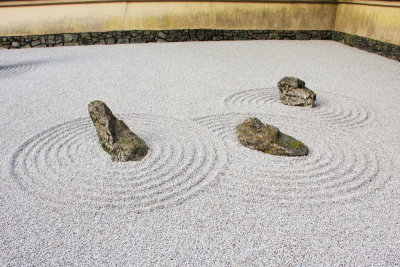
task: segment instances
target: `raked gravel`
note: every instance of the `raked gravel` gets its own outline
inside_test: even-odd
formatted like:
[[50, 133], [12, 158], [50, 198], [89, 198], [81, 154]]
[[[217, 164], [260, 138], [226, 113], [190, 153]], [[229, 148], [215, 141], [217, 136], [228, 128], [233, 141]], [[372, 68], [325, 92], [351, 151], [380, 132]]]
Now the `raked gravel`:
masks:
[[[400, 266], [400, 63], [331, 41], [236, 41], [232, 42], [200, 42], [120, 45], [9, 50], [0, 50], [0, 266], [329, 266]], [[100, 146], [86, 106], [95, 99], [102, 100], [150, 145], [150, 154], [141, 162], [113, 163]], [[266, 155], [240, 146], [234, 137], [234, 126], [250, 116], [254, 116], [305, 142], [311, 151], [307, 157], [289, 158]], [[277, 100], [276, 82], [284, 76], [299, 76], [317, 95], [317, 106], [312, 109], [283, 106]]]

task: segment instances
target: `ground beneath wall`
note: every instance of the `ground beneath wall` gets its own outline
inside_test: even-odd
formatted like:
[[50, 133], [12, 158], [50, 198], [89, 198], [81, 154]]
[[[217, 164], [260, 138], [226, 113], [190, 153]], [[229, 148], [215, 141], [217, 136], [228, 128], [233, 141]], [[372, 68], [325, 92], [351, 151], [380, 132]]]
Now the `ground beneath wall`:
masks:
[[[330, 266], [395, 266], [400, 264], [400, 106], [400, 63], [331, 41], [223, 41], [215, 42], [158, 43], [102, 46], [0, 50], [0, 179], [1, 266], [51, 265], [222, 266], [281, 265]], [[86, 106], [96, 99], [104, 101], [118, 118], [122, 120], [149, 145], [150, 149], [144, 160], [136, 162], [113, 162], [100, 146]], [[240, 146], [235, 137], [235, 126], [248, 117], [255, 117], [304, 142], [310, 150], [307, 156], [290, 158], [269, 155]], [[280, 104], [276, 83], [284, 76], [300, 77], [318, 96], [313, 109], [287, 106]]]

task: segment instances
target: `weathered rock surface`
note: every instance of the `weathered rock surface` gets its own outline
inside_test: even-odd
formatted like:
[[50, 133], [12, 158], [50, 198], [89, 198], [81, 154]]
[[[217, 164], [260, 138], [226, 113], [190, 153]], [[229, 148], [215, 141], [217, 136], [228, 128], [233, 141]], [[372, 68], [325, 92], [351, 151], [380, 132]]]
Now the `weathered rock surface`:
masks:
[[147, 155], [149, 148], [143, 140], [130, 130], [128, 126], [123, 121], [116, 118], [104, 102], [100, 101], [92, 101], [88, 107], [89, 113], [95, 127], [102, 147], [106, 152], [110, 154], [113, 161], [137, 161], [142, 159]]
[[311, 90], [305, 87], [305, 82], [297, 78], [293, 77], [284, 77], [277, 83], [280, 93], [280, 99], [282, 103], [286, 105], [312, 107], [316, 98], [316, 94]]
[[248, 118], [242, 123], [236, 126], [237, 139], [243, 146], [269, 154], [281, 156], [303, 156], [308, 154], [308, 148], [301, 142], [292, 137], [280, 132], [278, 128], [270, 125], [264, 124], [257, 118]]

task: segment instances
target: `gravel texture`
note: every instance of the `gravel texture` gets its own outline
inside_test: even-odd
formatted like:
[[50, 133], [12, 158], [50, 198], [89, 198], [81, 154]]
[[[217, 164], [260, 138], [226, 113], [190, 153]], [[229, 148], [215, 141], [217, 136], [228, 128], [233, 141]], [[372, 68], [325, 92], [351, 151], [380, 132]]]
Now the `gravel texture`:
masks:
[[[232, 42], [198, 42], [0, 50], [0, 266], [352, 266], [400, 266], [400, 63], [331, 41], [236, 41]], [[95, 99], [103, 100], [120, 119], [149, 144], [149, 155], [141, 162], [116, 163], [101, 149], [86, 106]], [[254, 116], [303, 141], [310, 150], [309, 156], [294, 158], [278, 157], [245, 148], [236, 141], [234, 127], [246, 118]], [[314, 109], [285, 106], [279, 103], [277, 83], [284, 76], [300, 77], [318, 96]]]

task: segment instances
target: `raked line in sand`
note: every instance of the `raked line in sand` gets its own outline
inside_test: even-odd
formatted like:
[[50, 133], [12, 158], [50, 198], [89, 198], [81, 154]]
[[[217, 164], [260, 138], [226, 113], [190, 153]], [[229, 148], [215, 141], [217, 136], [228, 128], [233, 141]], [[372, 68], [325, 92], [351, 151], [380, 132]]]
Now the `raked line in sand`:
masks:
[[[298, 116], [286, 115], [249, 113], [243, 114], [237, 113], [209, 115], [192, 119], [197, 123], [210, 130], [224, 141], [229, 148], [230, 156], [229, 166], [220, 180], [221, 190], [214, 190], [224, 195], [242, 199], [249, 202], [267, 203], [274, 200], [281, 202], [335, 202], [360, 198], [380, 188], [391, 178], [393, 169], [392, 162], [384, 157], [384, 153], [374, 141], [360, 136], [355, 132], [342, 128], [324, 125], [324, 120], [318, 120], [318, 116], [310, 118], [308, 112], [304, 114], [300, 112]], [[301, 140], [308, 146], [310, 151], [308, 156], [300, 157], [287, 157], [273, 156], [245, 148], [235, 139], [235, 126], [248, 117], [256, 117], [265, 123], [275, 125], [283, 132]]]
[[320, 91], [317, 92], [317, 100], [314, 108], [305, 108], [289, 106], [286, 106], [280, 103], [279, 98], [278, 88], [260, 88], [246, 90], [235, 93], [225, 98], [223, 103], [228, 107], [247, 107], [250, 109], [259, 109], [261, 108], [267, 110], [271, 107], [278, 112], [289, 114], [296, 114], [300, 113], [306, 116], [314, 117], [327, 123], [348, 128], [357, 128], [368, 124], [374, 121], [376, 117], [372, 109], [367, 108], [366, 105], [360, 104], [349, 98], [342, 96]]
[[[172, 43], [9, 50], [0, 52], [0, 120], [2, 127], [0, 133], [0, 180], [1, 266], [95, 265], [112, 266], [288, 266], [395, 266], [399, 264], [399, 172], [399, 101], [400, 63], [336, 43], [325, 41], [244, 41], [236, 42]], [[114, 163], [99, 145], [95, 129], [87, 113], [87, 104], [94, 99], [103, 99], [120, 118], [149, 144], [151, 152], [142, 162]], [[235, 139], [234, 126], [249, 116], [255, 116], [304, 142], [310, 149], [309, 156], [296, 158], [275, 157], [242, 147]], [[311, 109], [284, 106], [279, 103], [276, 82], [285, 75], [301, 77], [317, 95], [317, 106]]]
[[22, 144], [13, 155], [9, 167], [9, 172], [14, 181], [23, 189], [53, 205], [73, 205], [84, 210], [130, 212], [138, 213], [179, 203], [195, 194], [212, 182], [226, 162], [226, 154], [221, 142], [215, 140], [190, 121], [183, 121], [168, 117], [138, 114], [116, 115], [125, 121], [140, 136], [146, 140], [150, 147], [149, 153], [143, 161], [125, 163], [111, 162], [108, 155], [100, 147], [93, 124], [89, 118], [81, 118], [55, 126], [36, 135]]
[[29, 71], [30, 71], [37, 67], [36, 66], [35, 64], [26, 63], [22, 63], [20, 64], [4, 65], [0, 65], [0, 79], [2, 78], [6, 78], [10, 77], [11, 78]]

